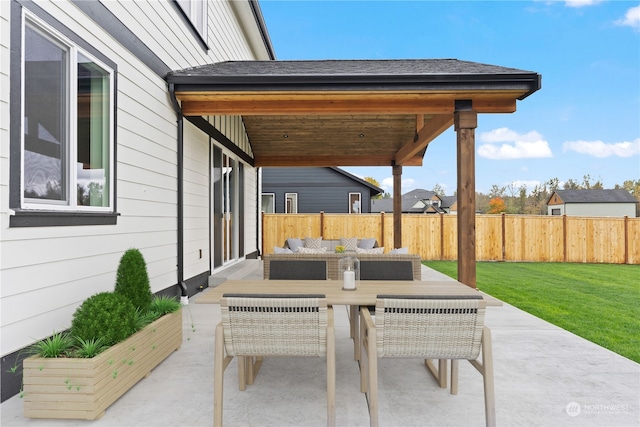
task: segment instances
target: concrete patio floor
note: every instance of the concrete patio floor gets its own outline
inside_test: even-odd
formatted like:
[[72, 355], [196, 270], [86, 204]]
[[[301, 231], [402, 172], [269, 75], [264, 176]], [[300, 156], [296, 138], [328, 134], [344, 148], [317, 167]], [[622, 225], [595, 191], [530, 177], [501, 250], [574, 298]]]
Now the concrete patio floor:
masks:
[[[640, 426], [640, 365], [509, 305], [487, 308], [486, 324], [492, 329], [494, 358], [497, 425], [504, 426]], [[102, 418], [95, 421], [25, 419], [22, 401], [17, 395], [1, 404], [0, 425], [8, 426], [210, 426], [213, 419], [213, 364], [214, 328], [220, 319], [219, 306], [194, 303], [199, 296], [193, 296], [184, 314], [184, 341], [182, 347], [110, 407]], [[271, 358], [265, 360], [255, 383], [243, 392], [238, 391], [236, 362], [232, 362], [225, 372], [224, 424], [230, 426], [326, 426], [325, 359], [303, 358]], [[380, 426], [481, 426], [485, 423], [481, 375], [467, 362], [460, 364], [459, 393], [453, 397], [447, 390], [438, 388], [419, 360], [382, 360], [379, 365]], [[358, 365], [353, 359], [346, 307], [339, 306], [335, 308], [336, 332], [337, 390], [336, 418], [338, 426], [369, 426], [366, 398], [359, 390]], [[260, 261], [249, 260], [212, 278], [212, 285], [225, 278], [262, 277]], [[423, 266], [423, 279], [443, 277], [438, 273]]]

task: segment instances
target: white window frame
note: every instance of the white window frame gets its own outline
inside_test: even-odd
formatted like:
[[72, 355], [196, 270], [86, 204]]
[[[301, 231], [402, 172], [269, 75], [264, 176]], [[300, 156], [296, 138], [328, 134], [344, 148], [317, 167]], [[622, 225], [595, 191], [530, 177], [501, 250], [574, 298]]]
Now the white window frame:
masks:
[[[24, 194], [21, 190], [20, 199], [22, 209], [68, 211], [101, 212], [112, 212], [114, 203], [114, 101], [115, 73], [113, 69], [85, 50], [79, 47], [69, 39], [33, 14], [25, 10], [22, 25], [22, 61], [21, 70], [22, 76], [21, 98], [25, 100], [25, 30], [27, 25], [39, 32], [53, 43], [67, 49], [67, 83], [66, 104], [68, 109], [66, 113], [65, 124], [67, 128], [65, 144], [66, 168], [64, 172], [68, 178], [66, 191], [68, 200], [62, 201], [33, 201], [33, 199], [25, 200]], [[77, 204], [77, 186], [78, 178], [76, 169], [77, 161], [77, 81], [77, 73], [78, 53], [99, 65], [109, 76], [109, 103], [107, 110], [109, 115], [108, 136], [109, 151], [108, 176], [109, 199], [108, 206], [86, 206]], [[21, 175], [21, 189], [24, 189], [24, 154], [25, 150], [24, 129], [25, 103], [23, 102], [21, 108]]]
[[261, 200], [262, 210], [263, 212], [268, 213], [275, 213], [276, 209], [275, 208], [276, 197], [275, 193], [262, 193], [262, 198], [269, 197], [271, 198], [271, 212], [264, 210], [264, 205], [263, 200]]
[[[357, 214], [362, 213], [362, 197], [361, 193], [357, 192], [350, 192], [348, 198], [349, 196], [348, 203], [349, 203], [348, 212], [351, 214]], [[356, 213], [353, 208], [353, 204], [356, 200], [359, 204], [359, 209]]]
[[[297, 214], [298, 212], [298, 193], [285, 193], [285, 201], [284, 212], [286, 213]], [[291, 201], [291, 208], [289, 208], [289, 201]]]
[[207, 0], [176, 0], [177, 3], [189, 20], [194, 29], [196, 30], [204, 42], [208, 43], [207, 37], [208, 29], [208, 9]]

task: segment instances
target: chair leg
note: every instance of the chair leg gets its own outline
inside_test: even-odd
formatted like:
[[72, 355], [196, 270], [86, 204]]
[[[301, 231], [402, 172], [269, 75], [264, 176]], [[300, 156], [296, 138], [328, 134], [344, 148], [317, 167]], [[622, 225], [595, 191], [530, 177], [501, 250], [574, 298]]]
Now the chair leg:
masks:
[[224, 335], [222, 323], [217, 325], [215, 333], [214, 369], [214, 427], [222, 427], [223, 396], [223, 385], [225, 365], [224, 356]]
[[238, 368], [239, 391], [245, 391], [247, 383], [247, 356], [237, 356]]
[[327, 405], [327, 425], [331, 427], [335, 426], [336, 421], [335, 417], [336, 381], [335, 343], [335, 329], [333, 323], [333, 319], [332, 316], [327, 329]]
[[484, 388], [486, 423], [487, 427], [492, 427], [496, 425], [495, 406], [494, 374], [493, 370], [492, 349], [491, 333], [489, 328], [485, 326], [483, 330], [482, 341], [482, 356]]
[[365, 326], [365, 322], [361, 320], [359, 327], [359, 332], [358, 330], [359, 339], [353, 343], [360, 347], [360, 357], [359, 361], [360, 373], [360, 388], [362, 393], [368, 393], [368, 365], [369, 355], [366, 346], [368, 345], [367, 332]]
[[426, 367], [440, 388], [447, 388], [447, 359], [438, 359], [438, 366], [436, 369], [433, 359], [425, 359], [424, 362]]
[[375, 330], [368, 329], [367, 345], [368, 361], [368, 394], [367, 392], [370, 418], [370, 427], [378, 427], [378, 388], [377, 365], [377, 339]]
[[353, 339], [354, 343], [354, 360], [358, 361], [360, 360], [361, 346], [361, 336], [360, 334], [361, 330], [359, 326], [360, 320], [360, 311], [359, 306], [355, 305], [356, 306], [351, 306], [353, 320], [352, 325], [354, 335]]
[[451, 362], [451, 386], [450, 393], [455, 396], [458, 392], [458, 380], [459, 364], [459, 360], [457, 359], [452, 359]]

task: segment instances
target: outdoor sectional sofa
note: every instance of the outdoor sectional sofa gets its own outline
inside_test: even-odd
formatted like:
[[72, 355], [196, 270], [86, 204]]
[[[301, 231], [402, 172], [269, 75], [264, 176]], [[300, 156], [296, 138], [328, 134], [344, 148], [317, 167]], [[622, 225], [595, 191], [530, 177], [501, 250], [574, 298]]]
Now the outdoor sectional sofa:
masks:
[[310, 254], [294, 253], [287, 254], [266, 254], [262, 256], [264, 267], [264, 280], [269, 279], [270, 265], [271, 260], [321, 260], [327, 262], [327, 278], [330, 280], [339, 280], [339, 261], [342, 257], [349, 256], [355, 256], [360, 261], [410, 261], [412, 264], [413, 276], [414, 280], [421, 280], [421, 257], [417, 254], [364, 254], [348, 252], [346, 253], [337, 253], [331, 252]]

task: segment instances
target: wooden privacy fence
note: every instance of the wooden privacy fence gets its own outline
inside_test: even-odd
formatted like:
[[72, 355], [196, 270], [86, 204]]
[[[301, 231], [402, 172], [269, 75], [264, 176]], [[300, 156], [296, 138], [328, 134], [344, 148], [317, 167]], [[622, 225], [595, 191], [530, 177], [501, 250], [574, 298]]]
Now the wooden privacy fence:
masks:
[[[481, 261], [517, 261], [640, 264], [640, 218], [510, 215], [476, 215], [476, 260]], [[274, 253], [274, 246], [282, 247], [287, 237], [322, 237], [326, 240], [340, 239], [341, 237], [376, 238], [378, 242], [387, 252], [393, 248], [393, 214], [326, 214], [322, 212], [317, 214], [262, 214], [262, 254]], [[457, 216], [445, 214], [427, 215], [403, 214], [402, 219], [402, 246], [408, 248], [409, 253], [418, 253], [423, 260], [457, 260]]]

